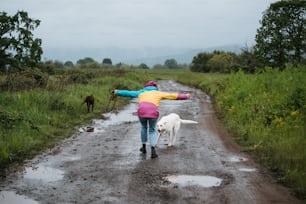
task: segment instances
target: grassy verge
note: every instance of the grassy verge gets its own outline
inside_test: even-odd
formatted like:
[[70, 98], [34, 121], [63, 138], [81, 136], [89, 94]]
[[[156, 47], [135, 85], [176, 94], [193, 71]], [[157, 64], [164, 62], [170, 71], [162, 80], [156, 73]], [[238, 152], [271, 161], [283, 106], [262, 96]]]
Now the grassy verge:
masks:
[[189, 80], [183, 77], [179, 78], [180, 81], [186, 84], [197, 86], [215, 97], [216, 104], [216, 109], [227, 127], [235, 136], [237, 141], [242, 145], [244, 149], [254, 155], [258, 160], [261, 163], [271, 171], [279, 181], [292, 188], [297, 195], [302, 198], [306, 199], [306, 95], [306, 70], [304, 66], [297, 68], [289, 68], [282, 72], [272, 70], [267, 68], [263, 73], [252, 75], [248, 75], [241, 72], [228, 75], [208, 75], [194, 74], [190, 75]]
[[[64, 75], [58, 76], [51, 76], [45, 88], [36, 88], [29, 90], [10, 92], [0, 92], [0, 170], [5, 170], [11, 163], [21, 162], [25, 159], [31, 158], [43, 150], [53, 146], [58, 142], [66, 137], [70, 136], [73, 131], [75, 131], [76, 127], [89, 122], [91, 118], [99, 117], [101, 113], [109, 111], [109, 103], [110, 91], [115, 88], [128, 88], [133, 89], [142, 88], [145, 81], [149, 80], [146, 75], [137, 72], [132, 70], [119, 70], [115, 69], [112, 71], [89, 71], [85, 74], [75, 73], [69, 73], [68, 77]], [[95, 95], [95, 109], [93, 113], [87, 113], [85, 104], [81, 105], [86, 96], [91, 94]], [[95, 78], [91, 76], [89, 81], [85, 83], [67, 83], [67, 78], [74, 77], [74, 81], [78, 77], [82, 76], [81, 80], [85, 81], [84, 75], [95, 75], [99, 76]], [[128, 102], [128, 99], [118, 98], [116, 107], [120, 107]]]

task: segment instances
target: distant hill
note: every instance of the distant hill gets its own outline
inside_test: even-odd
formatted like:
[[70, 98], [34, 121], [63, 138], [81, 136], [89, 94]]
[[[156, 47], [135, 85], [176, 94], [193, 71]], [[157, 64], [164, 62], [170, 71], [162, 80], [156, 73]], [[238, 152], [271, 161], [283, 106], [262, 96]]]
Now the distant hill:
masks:
[[144, 63], [150, 67], [151, 67], [157, 64], [163, 64], [168, 59], [174, 59], [180, 64], [191, 64], [193, 57], [202, 52], [213, 52], [214, 50], [227, 51], [238, 53], [241, 52], [242, 45], [227, 45], [225, 46], [212, 47], [200, 49], [188, 49], [166, 48], [153, 48], [133, 49], [113, 48], [81, 48], [71, 49], [62, 48], [64, 49], [54, 48], [44, 48], [43, 60], [57, 60], [62, 62], [71, 61], [75, 63], [80, 59], [87, 57], [91, 57], [98, 62], [101, 63], [104, 58], [111, 58], [113, 64], [122, 63], [132, 65], [138, 65]]

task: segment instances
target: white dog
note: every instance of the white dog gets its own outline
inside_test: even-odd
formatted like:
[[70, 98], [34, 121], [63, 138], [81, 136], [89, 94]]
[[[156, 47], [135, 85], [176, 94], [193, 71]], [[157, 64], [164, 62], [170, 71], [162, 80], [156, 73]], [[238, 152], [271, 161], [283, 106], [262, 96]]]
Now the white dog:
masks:
[[179, 115], [175, 113], [170, 113], [170, 114], [163, 117], [157, 122], [157, 129], [158, 133], [157, 138], [157, 144], [158, 146], [160, 137], [163, 133], [168, 134], [168, 145], [169, 147], [173, 145], [176, 139], [176, 136], [179, 130], [182, 123], [185, 124], [197, 124], [198, 122], [191, 120], [185, 120], [181, 119]]

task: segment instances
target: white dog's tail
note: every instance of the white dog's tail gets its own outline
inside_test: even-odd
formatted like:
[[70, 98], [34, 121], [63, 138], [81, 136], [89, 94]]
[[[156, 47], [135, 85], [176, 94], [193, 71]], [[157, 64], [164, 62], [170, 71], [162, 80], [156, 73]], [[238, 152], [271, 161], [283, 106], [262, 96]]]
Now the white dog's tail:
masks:
[[189, 120], [180, 119], [181, 123], [186, 124], [198, 124], [198, 122], [197, 121]]

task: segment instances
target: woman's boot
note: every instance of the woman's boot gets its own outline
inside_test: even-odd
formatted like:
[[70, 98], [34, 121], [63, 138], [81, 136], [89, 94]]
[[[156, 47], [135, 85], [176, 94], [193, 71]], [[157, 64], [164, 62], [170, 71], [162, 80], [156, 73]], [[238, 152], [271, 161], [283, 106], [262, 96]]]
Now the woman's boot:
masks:
[[156, 154], [155, 147], [151, 147], [151, 158], [155, 158], [159, 156]]
[[144, 154], [146, 154], [147, 153], [146, 148], [146, 144], [143, 144], [142, 148], [140, 148], [140, 151]]

